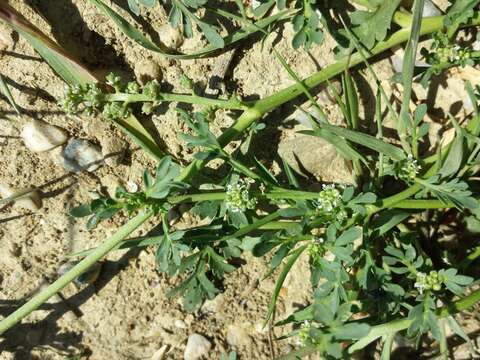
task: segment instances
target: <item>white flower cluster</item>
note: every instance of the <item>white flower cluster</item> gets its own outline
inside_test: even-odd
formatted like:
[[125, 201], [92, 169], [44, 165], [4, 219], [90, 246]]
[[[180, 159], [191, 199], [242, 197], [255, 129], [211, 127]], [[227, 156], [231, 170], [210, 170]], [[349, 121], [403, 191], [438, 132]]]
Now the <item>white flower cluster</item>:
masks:
[[311, 321], [305, 320], [300, 329], [298, 333], [298, 337], [300, 341], [300, 345], [304, 345], [303, 346], [307, 345], [310, 341], [311, 340], [310, 337]]
[[437, 291], [441, 290], [443, 281], [445, 280], [443, 276], [439, 275], [437, 271], [432, 270], [428, 275], [422, 272], [418, 272], [416, 277], [416, 281], [414, 287], [418, 289], [419, 293], [422, 294], [426, 290], [432, 290]]
[[242, 212], [248, 209], [254, 209], [257, 203], [257, 199], [250, 196], [250, 190], [251, 184], [253, 184], [255, 180], [248, 178], [243, 179], [237, 179], [231, 183], [227, 185], [226, 190], [226, 196], [225, 201], [227, 209], [233, 212]]
[[308, 246], [308, 252], [311, 259], [312, 263], [316, 263], [323, 256], [325, 251], [323, 246], [324, 242], [324, 238], [318, 237], [320, 238], [315, 238]]
[[336, 188], [334, 184], [328, 185], [322, 184], [322, 190], [319, 194], [317, 201], [318, 202], [317, 209], [324, 212], [330, 212], [340, 205], [342, 203], [340, 191]]
[[437, 49], [437, 53], [441, 62], [457, 63], [463, 61], [470, 59], [470, 53], [469, 49], [464, 49], [457, 45], [451, 45], [446, 47]]
[[406, 159], [402, 161], [401, 165], [398, 169], [398, 177], [403, 180], [409, 182], [414, 181], [414, 180], [420, 171], [421, 167], [416, 160], [410, 153]]

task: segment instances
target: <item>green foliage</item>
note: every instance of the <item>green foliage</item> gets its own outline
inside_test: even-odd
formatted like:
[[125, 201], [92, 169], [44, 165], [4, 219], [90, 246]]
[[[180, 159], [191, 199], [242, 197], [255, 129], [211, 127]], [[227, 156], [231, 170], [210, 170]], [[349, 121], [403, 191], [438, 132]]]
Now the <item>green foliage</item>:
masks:
[[5, 81], [3, 76], [0, 73], [0, 94], [1, 94], [7, 98], [7, 100], [14, 109], [18, 115], [19, 113], [20, 115], [20, 110], [13, 97], [8, 86]]
[[206, 0], [172, 0], [168, 1], [171, 8], [169, 15], [169, 21], [173, 27], [182, 27], [186, 37], [193, 37], [193, 24], [195, 24], [202, 32], [211, 45], [218, 48], [224, 47], [225, 43], [215, 27], [202, 20], [195, 15], [194, 12], [206, 4]]
[[160, 162], [157, 168], [155, 179], [146, 169], [143, 176], [144, 191], [132, 193], [128, 192], [121, 186], [117, 188], [114, 197], [97, 195], [99, 197], [88, 204], [81, 205], [71, 209], [70, 215], [74, 217], [83, 217], [90, 216], [87, 225], [87, 229], [93, 229], [100, 221], [108, 219], [112, 217], [122, 209], [126, 210], [128, 214], [132, 214], [143, 208], [152, 208], [155, 212], [164, 211], [168, 211], [170, 207], [154, 201], [162, 199], [174, 193], [182, 192], [188, 188], [187, 184], [175, 180], [179, 173], [180, 167], [176, 164], [172, 162], [170, 157], [164, 157]]
[[130, 9], [135, 15], [139, 16], [140, 14], [140, 6], [144, 6], [149, 8], [153, 7], [156, 3], [156, 0], [128, 0], [128, 5]]
[[480, 2], [479, 0], [457, 0], [455, 1], [451, 1], [452, 3], [447, 12], [447, 16], [445, 17], [444, 24], [447, 30], [448, 37], [451, 38], [456, 32], [461, 25], [468, 22], [474, 15], [474, 9]]
[[321, 21], [321, 14], [317, 7], [315, 0], [297, 0], [296, 7], [300, 11], [293, 17], [292, 22], [295, 33], [295, 35], [292, 41], [292, 46], [296, 49], [303, 47], [307, 49], [311, 48], [313, 44], [320, 44], [324, 40], [324, 35], [320, 27]]
[[391, 22], [395, 11], [400, 4], [401, 0], [374, 0], [369, 3], [376, 8], [371, 11], [358, 10], [351, 14], [352, 25], [358, 25], [352, 29], [354, 33], [359, 39], [364, 46], [368, 49], [372, 49], [376, 42], [386, 39], [387, 33], [391, 26]]

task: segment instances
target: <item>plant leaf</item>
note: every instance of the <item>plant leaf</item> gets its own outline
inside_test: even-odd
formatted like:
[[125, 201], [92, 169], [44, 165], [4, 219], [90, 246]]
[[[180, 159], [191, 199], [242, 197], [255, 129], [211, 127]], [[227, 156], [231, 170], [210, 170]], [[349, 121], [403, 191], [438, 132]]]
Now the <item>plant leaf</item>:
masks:
[[276, 307], [276, 304], [280, 291], [288, 273], [294, 264], [301, 254], [308, 246], [304, 245], [295, 250], [291, 253], [289, 258], [285, 264], [277, 280], [273, 295], [269, 305], [266, 317], [264, 324], [266, 324], [272, 315]]
[[2, 75], [0, 73], [0, 93], [4, 95], [7, 99], [10, 104], [19, 115], [20, 113], [20, 112], [19, 108], [16, 103], [11, 93], [9, 88], [4, 79]]
[[[167, 58], [182, 59], [191, 59], [203, 57], [210, 55], [223, 46], [219, 47], [214, 45], [210, 45], [197, 52], [190, 54], [173, 53], [159, 47], [152, 42], [147, 38], [137, 29], [101, 0], [88, 0], [93, 4], [105, 15], [113, 21], [126, 36], [148, 50], [159, 53]], [[229, 46], [244, 39], [253, 34], [259, 31], [259, 29], [264, 29], [278, 21], [287, 17], [292, 13], [288, 11], [283, 11], [258, 21], [251, 26], [250, 27], [246, 26], [234, 33], [227, 36], [223, 39], [224, 46]], [[220, 44], [217, 38], [216, 45]]]
[[369, 49], [373, 48], [376, 41], [382, 41], [387, 37], [387, 32], [391, 25], [391, 21], [395, 12], [401, 1], [402, 0], [384, 0], [376, 10], [372, 12], [362, 11], [355, 11], [351, 16], [352, 25], [359, 25], [352, 30], [359, 38], [364, 45]]
[[96, 82], [99, 80], [84, 67], [75, 60], [62, 48], [43, 33], [12, 7], [4, 2], [0, 2], [0, 19], [15, 30], [27, 40], [50, 66], [69, 84], [80, 84], [84, 85], [88, 83]]

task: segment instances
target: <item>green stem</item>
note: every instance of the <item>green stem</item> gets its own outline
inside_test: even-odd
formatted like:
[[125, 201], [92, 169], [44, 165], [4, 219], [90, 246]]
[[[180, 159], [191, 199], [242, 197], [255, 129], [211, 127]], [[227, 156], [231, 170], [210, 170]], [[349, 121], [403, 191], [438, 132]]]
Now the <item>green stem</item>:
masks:
[[[313, 200], [318, 198], [319, 194], [318, 192], [310, 192], [284, 189], [278, 188], [280, 189], [269, 192], [261, 193], [263, 192], [252, 192], [252, 197], [264, 198], [273, 200], [276, 199], [284, 199], [307, 200]], [[207, 193], [188, 194], [171, 196], [167, 198], [167, 201], [172, 204], [185, 203], [191, 203], [205, 201], [220, 201], [224, 200], [226, 196], [226, 192], [205, 192]]]
[[[403, 318], [403, 319], [394, 320], [390, 322], [372, 327], [367, 335], [351, 346], [348, 353], [352, 353], [357, 350], [361, 349], [382, 336], [401, 331], [406, 329], [409, 327], [413, 320]], [[437, 317], [443, 318], [465, 310], [473, 306], [480, 301], [480, 289], [461, 299], [456, 301], [437, 310]]]
[[152, 215], [152, 211], [143, 211], [123, 226], [112, 236], [98, 247], [69, 271], [63, 275], [50, 285], [44, 290], [33, 297], [26, 303], [20, 307], [7, 317], [0, 322], [0, 334], [2, 334], [11, 327], [20, 321], [75, 279], [87, 270], [106, 254], [115, 247], [126, 237], [147, 220]]
[[129, 103], [144, 102], [174, 102], [195, 104], [226, 109], [239, 110], [245, 110], [249, 107], [247, 104], [236, 98], [232, 98], [227, 100], [202, 97], [197, 95], [192, 95], [168, 93], [160, 93], [157, 97], [153, 98], [143, 94], [113, 93], [115, 94], [107, 94], [105, 99], [110, 102], [125, 102]]

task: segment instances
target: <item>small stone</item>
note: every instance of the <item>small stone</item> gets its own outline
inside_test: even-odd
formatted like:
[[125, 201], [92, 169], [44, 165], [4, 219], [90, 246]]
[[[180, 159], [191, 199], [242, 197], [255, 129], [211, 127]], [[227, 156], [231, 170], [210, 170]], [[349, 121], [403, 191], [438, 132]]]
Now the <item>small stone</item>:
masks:
[[184, 360], [195, 360], [199, 359], [203, 356], [207, 356], [212, 346], [209, 340], [208, 340], [203, 336], [199, 334], [195, 333], [189, 336], [185, 350], [184, 355]]
[[81, 139], [71, 139], [62, 151], [59, 160], [62, 166], [68, 171], [76, 172], [85, 171], [92, 172], [99, 168], [103, 163], [103, 156], [100, 147], [89, 142], [89, 141]]
[[101, 142], [102, 148], [102, 153], [104, 160], [107, 165], [112, 167], [120, 165], [125, 155], [126, 146], [126, 142], [121, 139], [114, 137], [107, 137]]
[[26, 147], [33, 152], [42, 152], [50, 150], [66, 142], [68, 138], [68, 135], [66, 131], [58, 127], [49, 124], [40, 120], [34, 120], [24, 125], [21, 135]]
[[226, 338], [227, 342], [230, 346], [239, 347], [245, 347], [250, 345], [251, 343], [251, 339], [246, 330], [242, 327], [241, 327], [234, 325], [230, 325], [227, 330], [227, 334]]
[[131, 180], [129, 180], [126, 184], [126, 190], [131, 193], [135, 193], [138, 192], [139, 188], [138, 184], [135, 182]]
[[187, 327], [186, 323], [182, 320], [180, 319], [176, 319], [174, 322], [174, 326], [177, 328], [182, 329], [186, 329]]
[[[16, 194], [20, 195], [16, 200], [14, 200], [14, 206], [28, 210], [34, 212], [39, 210], [42, 206], [42, 199], [39, 191], [35, 189], [31, 188], [21, 190], [17, 190], [10, 187], [4, 184], [0, 184], [0, 195], [4, 198], [15, 196]], [[26, 194], [20, 196], [21, 193]]]
[[430, 17], [442, 15], [442, 13], [436, 5], [430, 0], [425, 0], [424, 4], [423, 13], [423, 17]]
[[161, 81], [163, 75], [159, 65], [151, 60], [144, 60], [135, 65], [134, 71], [137, 79], [140, 84], [144, 85], [149, 81], [154, 80]]
[[158, 31], [159, 36], [162, 43], [169, 48], [174, 49], [178, 49], [183, 43], [183, 37], [181, 33], [178, 29], [172, 27], [168, 24], [164, 24], [166, 25], [161, 26]]
[[313, 175], [319, 180], [325, 182], [331, 182], [345, 184], [353, 184], [355, 181], [350, 167], [343, 157], [338, 153], [333, 145], [322, 139], [317, 137], [299, 134], [295, 134], [295, 138], [280, 142], [278, 152], [281, 158], [285, 160], [295, 171], [306, 176]]

